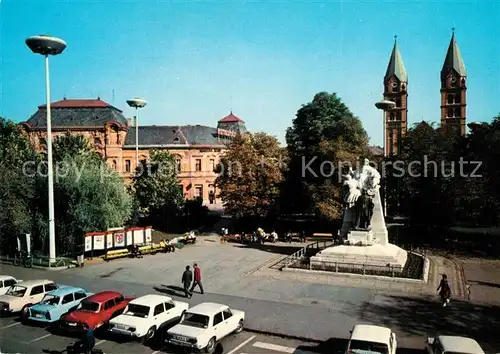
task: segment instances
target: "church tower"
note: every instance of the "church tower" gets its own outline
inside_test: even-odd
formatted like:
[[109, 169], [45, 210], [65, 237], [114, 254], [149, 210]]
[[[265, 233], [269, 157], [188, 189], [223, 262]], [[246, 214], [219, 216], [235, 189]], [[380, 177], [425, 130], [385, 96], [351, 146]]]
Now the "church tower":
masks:
[[463, 135], [466, 133], [466, 69], [457, 43], [455, 37], [454, 28], [441, 73], [441, 127], [448, 131], [456, 131]]
[[397, 36], [395, 36], [394, 45], [384, 79], [384, 99], [395, 102], [395, 108], [389, 111], [384, 112], [385, 126], [385, 144], [388, 156], [399, 154], [399, 140], [406, 134], [407, 128], [407, 102], [408, 94], [407, 92], [408, 78], [397, 43]]

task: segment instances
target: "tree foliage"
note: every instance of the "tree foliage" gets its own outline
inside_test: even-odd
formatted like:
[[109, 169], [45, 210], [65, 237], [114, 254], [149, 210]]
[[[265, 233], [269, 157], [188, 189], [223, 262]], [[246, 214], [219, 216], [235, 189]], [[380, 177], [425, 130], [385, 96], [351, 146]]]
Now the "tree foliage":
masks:
[[230, 214], [239, 217], [245, 217], [256, 216], [265, 217], [273, 208], [280, 191], [280, 186], [283, 180], [283, 172], [286, 165], [286, 151], [280, 145], [278, 140], [273, 136], [263, 133], [254, 133], [256, 134], [237, 135], [228, 148], [217, 167], [218, 176], [215, 183], [218, 189], [226, 211]]
[[300, 108], [297, 113], [292, 126], [287, 129], [286, 138], [289, 157], [289, 166], [281, 198], [281, 211], [285, 213], [306, 213], [315, 215], [328, 220], [338, 218], [342, 210], [340, 198], [340, 179], [342, 167], [346, 165], [356, 166], [357, 159], [367, 151], [368, 138], [360, 120], [356, 117], [335, 93], [320, 92], [314, 96], [313, 100]]
[[24, 168], [27, 163], [37, 164], [37, 156], [33, 147], [28, 138], [24, 135], [19, 127], [13, 122], [0, 117], [0, 230], [0, 238], [2, 242], [2, 248], [7, 246], [3, 242], [13, 244], [12, 238], [22, 233], [30, 233], [32, 225], [32, 215], [30, 203], [34, 193], [34, 181], [25, 173]]
[[491, 123], [471, 124], [469, 134], [464, 137], [446, 133], [425, 122], [416, 125], [408, 131], [401, 143], [401, 156], [389, 158], [390, 163], [394, 165], [388, 168], [388, 187], [387, 194], [389, 213], [408, 216], [413, 223], [430, 226], [448, 226], [464, 224], [473, 225], [495, 225], [499, 223], [500, 207], [500, 167], [498, 163], [500, 156], [500, 117], [496, 117]]
[[176, 164], [173, 155], [163, 150], [152, 150], [150, 153], [150, 162], [143, 160], [136, 172], [136, 176], [134, 177], [132, 187], [134, 191], [137, 204], [141, 211], [149, 215], [149, 219], [153, 221], [153, 226], [158, 224], [159, 219], [163, 225], [166, 230], [165, 224], [169, 218], [179, 215], [182, 211], [184, 206], [184, 198], [182, 189], [179, 186], [179, 182], [176, 169]]

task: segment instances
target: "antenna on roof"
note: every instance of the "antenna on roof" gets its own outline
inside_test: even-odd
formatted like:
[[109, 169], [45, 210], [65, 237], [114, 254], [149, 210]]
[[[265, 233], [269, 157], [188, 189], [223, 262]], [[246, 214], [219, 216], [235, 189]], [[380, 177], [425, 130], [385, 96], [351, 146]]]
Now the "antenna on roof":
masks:
[[233, 98], [231, 93], [230, 98], [230, 114], [232, 114], [232, 104], [233, 104], [232, 100]]
[[100, 95], [98, 93], [97, 100], [100, 100]]

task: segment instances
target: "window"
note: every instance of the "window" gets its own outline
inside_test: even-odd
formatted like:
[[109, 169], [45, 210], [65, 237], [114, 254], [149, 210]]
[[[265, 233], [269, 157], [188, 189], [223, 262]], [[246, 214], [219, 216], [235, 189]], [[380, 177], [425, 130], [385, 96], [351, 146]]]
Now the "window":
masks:
[[391, 120], [389, 121], [393, 121], [396, 120], [396, 114], [395, 112], [391, 112], [390, 115], [389, 119]]
[[399, 98], [395, 100], [395, 102], [396, 106], [394, 107], [400, 108], [401, 106], [401, 98], [400, 100]]
[[460, 108], [456, 107], [458, 108], [455, 108], [455, 117], [461, 117], [461, 112]]
[[454, 110], [451, 108], [449, 108], [447, 112], [447, 117], [454, 117]]
[[44, 293], [44, 289], [43, 285], [41, 285], [33, 287], [30, 293], [30, 295], [38, 295]]
[[225, 320], [229, 318], [233, 315], [230, 309], [229, 308], [223, 311], [224, 319]]
[[222, 322], [223, 320], [223, 316], [222, 312], [219, 313], [214, 316], [214, 322], [213, 324], [214, 326]]
[[447, 103], [449, 104], [453, 104], [455, 103], [454, 96], [453, 94], [449, 94], [447, 98]]
[[47, 283], [49, 284], [45, 284], [45, 292], [47, 292], [55, 290], [58, 288], [54, 283]]
[[150, 307], [145, 306], [136, 304], [129, 304], [124, 314], [127, 315], [135, 317], [143, 318], [147, 318], [150, 312]]
[[180, 157], [176, 157], [175, 159], [176, 167], [176, 172], [178, 173], [182, 171], [182, 161]]
[[173, 309], [175, 306], [176, 305], [172, 302], [166, 302], [165, 304], [164, 302], [165, 308], [166, 311]]
[[85, 298], [86, 296], [86, 294], [82, 292], [78, 292], [74, 294], [75, 298], [75, 300], [79, 300]]
[[196, 185], [195, 188], [195, 197], [198, 197], [203, 198], [203, 186], [201, 185]]
[[108, 300], [104, 305], [104, 310], [108, 310], [114, 307], [115, 306], [115, 302], [114, 299], [110, 299], [112, 300]]
[[386, 344], [380, 343], [376, 343], [367, 341], [357, 340], [351, 340], [349, 344], [349, 352], [353, 352], [354, 353], [363, 351], [364, 352], [368, 352], [383, 354], [388, 354], [389, 352], [388, 347]]
[[97, 137], [94, 139], [94, 144], [99, 146], [100, 145], [102, 144], [101, 139]]
[[210, 164], [211, 172], [214, 172], [216, 167], [215, 165], [215, 161], [214, 159], [210, 159]]
[[100, 304], [97, 303], [84, 300], [80, 303], [79, 310], [84, 311], [94, 312], [98, 312], [100, 307]]
[[215, 202], [215, 193], [212, 189], [209, 193], [209, 200], [210, 204], [214, 204]]
[[450, 80], [450, 86], [451, 88], [455, 88], [457, 85], [456, 81], [457, 81], [455, 77], [451, 77]]
[[187, 312], [185, 315], [185, 317], [182, 323], [183, 325], [195, 327], [200, 328], [208, 328], [209, 322], [209, 317], [205, 315], [196, 314]]
[[116, 160], [113, 160], [112, 163], [112, 168], [115, 170], [117, 170], [117, 164]]
[[121, 295], [120, 295], [116, 297], [115, 300], [115, 301], [117, 305], [123, 302], [124, 301], [124, 297]]
[[9, 280], [5, 280], [4, 283], [4, 287], [10, 287], [16, 284], [16, 280], [12, 279], [7, 279]]
[[201, 159], [196, 159], [195, 171], [200, 172], [202, 169], [202, 163]]
[[392, 83], [392, 92], [394, 93], [398, 93], [399, 91], [399, 85], [396, 83]]
[[131, 160], [125, 160], [125, 172], [131, 172]]
[[74, 297], [73, 294], [68, 294], [64, 296], [61, 304], [64, 304], [69, 303], [74, 301]]
[[4, 284], [1, 280], [0, 282], [0, 288], [3, 288], [4, 286]]
[[158, 315], [164, 312], [164, 307], [163, 303], [156, 305], [154, 311], [154, 316]]
[[179, 184], [178, 187], [182, 193], [184, 190], [184, 188], [182, 184]]

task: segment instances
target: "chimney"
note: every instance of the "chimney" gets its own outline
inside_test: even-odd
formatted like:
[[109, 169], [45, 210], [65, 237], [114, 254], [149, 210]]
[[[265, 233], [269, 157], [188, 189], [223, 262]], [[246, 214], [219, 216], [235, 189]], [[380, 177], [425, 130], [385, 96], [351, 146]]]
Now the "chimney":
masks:
[[133, 126], [133, 119], [132, 118], [128, 118], [127, 121], [128, 121], [128, 125], [129, 127]]

